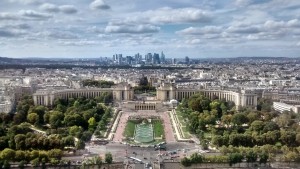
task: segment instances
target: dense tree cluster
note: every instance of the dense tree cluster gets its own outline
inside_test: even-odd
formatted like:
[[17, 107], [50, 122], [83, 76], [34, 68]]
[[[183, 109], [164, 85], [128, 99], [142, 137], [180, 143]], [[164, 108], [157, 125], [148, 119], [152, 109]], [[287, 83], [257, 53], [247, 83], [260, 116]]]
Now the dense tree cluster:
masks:
[[235, 152], [224, 155], [214, 156], [204, 156], [197, 153], [192, 154], [190, 157], [185, 157], [181, 160], [181, 164], [186, 167], [194, 164], [207, 163], [228, 163], [230, 166], [234, 164], [240, 163], [244, 160], [248, 163], [253, 163], [257, 162], [258, 163], [263, 164], [267, 163], [269, 157], [268, 154], [264, 153], [258, 153], [250, 150], [250, 151], [245, 152], [243, 153], [239, 152]]
[[88, 79], [87, 80], [83, 80], [82, 83], [83, 86], [86, 87], [88, 86], [89, 87], [105, 88], [109, 88], [114, 85], [114, 82], [110, 81], [108, 81], [100, 80], [100, 81]]
[[27, 151], [19, 150], [15, 151], [15, 150], [8, 148], [6, 148], [0, 152], [0, 162], [1, 168], [5, 162], [8, 169], [10, 165], [9, 162], [18, 162], [20, 168], [23, 168], [25, 163], [30, 163], [34, 166], [43, 165], [45, 167], [46, 163], [50, 163], [53, 165], [55, 165], [59, 163], [61, 158], [63, 155], [63, 151], [59, 149], [52, 149], [48, 151], [39, 150]]
[[0, 114], [0, 139], [0, 151], [9, 148], [18, 151], [50, 151], [54, 149], [58, 149], [62, 150], [68, 147], [73, 147], [77, 149], [84, 149], [86, 141], [90, 140], [92, 134], [96, 131], [100, 132], [102, 130], [106, 130], [106, 125], [111, 117], [112, 109], [98, 101], [106, 97], [105, 96], [101, 98], [89, 99], [82, 97], [74, 99], [72, 98], [68, 100], [59, 99], [55, 100], [54, 107], [34, 106], [31, 96], [25, 96], [19, 103], [17, 106], [17, 112], [14, 114]]
[[[183, 117], [186, 122], [187, 127], [189, 131], [199, 137], [201, 143], [205, 143], [209, 142], [211, 147], [212, 146], [219, 148], [230, 147], [241, 147], [250, 148], [243, 152], [230, 151], [231, 156], [228, 156], [228, 162], [233, 164], [240, 161], [240, 154], [242, 154], [242, 158], [249, 162], [259, 159], [264, 160], [267, 154], [269, 156], [284, 152], [279, 147], [285, 147], [290, 150], [286, 152], [284, 158], [281, 160], [292, 159], [297, 160], [296, 155], [299, 155], [299, 151], [294, 149], [299, 149], [300, 143], [300, 128], [299, 124], [300, 120], [299, 115], [292, 112], [287, 112], [281, 113], [273, 111], [270, 106], [271, 104], [270, 100], [266, 99], [259, 99], [259, 109], [255, 110], [248, 108], [242, 108], [239, 111], [235, 110], [233, 103], [217, 99], [211, 100], [201, 94], [197, 94], [188, 99], [183, 99], [177, 109], [178, 113]], [[251, 150], [255, 147], [261, 147], [266, 146], [274, 146], [275, 151], [269, 153], [263, 152], [255, 152]], [[184, 163], [188, 162], [186, 158]]]
[[234, 105], [234, 103], [216, 99], [212, 101], [206, 97], [201, 94], [196, 94], [191, 97], [192, 98], [187, 99], [183, 99], [178, 107], [178, 111], [180, 112], [184, 119], [188, 119], [190, 121], [186, 124], [190, 132], [196, 134], [201, 135], [201, 132], [208, 130], [208, 126], [216, 125], [216, 122], [222, 118], [223, 116], [231, 113], [231, 109], [233, 109]]

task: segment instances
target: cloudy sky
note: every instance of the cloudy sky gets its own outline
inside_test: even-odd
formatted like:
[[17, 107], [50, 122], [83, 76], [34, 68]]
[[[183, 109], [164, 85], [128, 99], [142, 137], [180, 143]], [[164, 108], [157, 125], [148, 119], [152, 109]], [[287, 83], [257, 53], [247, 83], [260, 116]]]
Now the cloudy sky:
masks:
[[110, 57], [117, 52], [125, 55], [144, 54], [150, 52], [164, 52], [168, 58], [173, 57], [177, 58], [187, 56], [194, 58], [229, 57], [244, 56], [277, 56], [300, 57], [300, 0], [0, 0], [0, 56], [9, 57], [78, 57]]

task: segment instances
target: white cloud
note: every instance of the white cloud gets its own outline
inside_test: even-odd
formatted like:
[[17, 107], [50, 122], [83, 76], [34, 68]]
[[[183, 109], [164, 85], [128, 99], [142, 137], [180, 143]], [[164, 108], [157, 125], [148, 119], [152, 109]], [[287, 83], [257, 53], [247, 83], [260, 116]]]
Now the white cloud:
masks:
[[41, 10], [49, 12], [59, 12], [59, 9], [57, 5], [52, 4], [48, 3], [45, 3], [41, 5], [40, 8]]
[[105, 10], [110, 9], [110, 6], [106, 4], [103, 0], [95, 0], [90, 4], [90, 8], [94, 10]]
[[233, 33], [248, 34], [253, 34], [258, 33], [262, 31], [260, 27], [256, 26], [250, 26], [242, 25], [240, 26], [232, 26], [228, 27], [226, 31], [229, 32]]
[[96, 26], [91, 26], [93, 27], [88, 27], [87, 30], [89, 33], [103, 33], [104, 31], [104, 29], [99, 28]]
[[[187, 0], [183, 1], [173, 0], [162, 1], [158, 0], [144, 1], [140, 3], [136, 0], [125, 0], [121, 2], [114, 0], [92, 0], [88, 1], [80, 0], [71, 1], [63, 0], [0, 0], [0, 31], [1, 41], [17, 49], [20, 43], [28, 45], [28, 56], [31, 52], [40, 51], [39, 55], [45, 53], [45, 55], [60, 55], [58, 48], [63, 45], [61, 51], [69, 50], [70, 54], [75, 56], [92, 54], [90, 56], [99, 55], [100, 52], [108, 51], [100, 55], [108, 56], [120, 48], [120, 52], [131, 50], [130, 52], [137, 50], [136, 45], [141, 44], [139, 49], [141, 53], [151, 50], [164, 48], [169, 56], [176, 57], [186, 55], [193, 56], [187, 53], [195, 53], [195, 56], [204, 56], [202, 49], [208, 53], [222, 54], [231, 51], [233, 55], [240, 51], [244, 52], [241, 46], [249, 47], [253, 49], [282, 47], [288, 45], [294, 47], [290, 51], [298, 54], [300, 43], [300, 1], [296, 0], [230, 0], [226, 2], [218, 0]], [[41, 44], [46, 44], [52, 48], [49, 53], [37, 47]], [[25, 55], [21, 50], [12, 50], [12, 56]], [[176, 45], [182, 45], [181, 49], [176, 51]], [[249, 51], [249, 55], [260, 52]], [[76, 46], [85, 46], [77, 49]], [[172, 39], [178, 40], [173, 43]], [[3, 55], [8, 54], [5, 50]], [[106, 10], [107, 12], [96, 12]]]
[[40, 32], [36, 34], [39, 37], [48, 37], [54, 39], [77, 39], [80, 37], [76, 34], [71, 32], [65, 31], [46, 31], [44, 32]]
[[21, 10], [17, 13], [0, 13], [0, 20], [46, 20], [53, 17], [51, 15], [44, 13], [37, 12], [33, 10]]
[[298, 19], [295, 19], [291, 20], [287, 22], [287, 26], [292, 27], [300, 27], [300, 21]]
[[42, 3], [42, 0], [9, 0], [10, 2], [15, 3], [15, 2], [27, 5], [30, 4], [37, 4]]
[[34, 11], [35, 10], [23, 10], [19, 11], [19, 14], [27, 19], [38, 20], [43, 20], [48, 19], [52, 17], [52, 15], [47, 14]]
[[60, 11], [66, 14], [72, 14], [77, 13], [77, 8], [76, 10], [75, 6], [71, 5], [61, 5], [63, 6], [59, 6]]
[[15, 20], [19, 19], [17, 15], [16, 14], [8, 13], [4, 12], [6, 13], [0, 13], [0, 20]]
[[196, 44], [200, 44], [201, 42], [201, 40], [199, 39], [192, 39], [190, 40], [186, 40], [185, 43], [188, 44], [192, 44], [192, 45]]
[[60, 41], [59, 43], [63, 45], [70, 46], [86, 46], [97, 45], [100, 43], [96, 41], [86, 40], [81, 40], [79, 41]]
[[278, 21], [269, 20], [264, 23], [264, 27], [268, 29], [278, 29], [284, 27], [286, 25], [285, 22], [281, 21], [277, 22]]
[[11, 37], [15, 37], [21, 34], [19, 33], [21, 32], [17, 32], [10, 30], [1, 30], [0, 28], [0, 37], [11, 38]]
[[107, 33], [126, 33], [139, 34], [150, 33], [154, 33], [159, 32], [160, 28], [156, 26], [148, 24], [142, 25], [143, 24], [139, 25], [125, 24], [120, 24], [110, 23], [110, 24], [106, 26], [105, 31]]
[[41, 5], [40, 8], [42, 10], [48, 12], [54, 13], [61, 12], [67, 14], [72, 14], [77, 13], [78, 10], [77, 10], [75, 6], [71, 5], [64, 5], [58, 6], [53, 4], [47, 3], [45, 3]]
[[12, 24], [0, 25], [0, 28], [3, 29], [13, 29], [26, 30], [31, 28], [31, 26], [27, 24], [22, 23], [20, 24]]
[[129, 21], [148, 22], [154, 24], [182, 23], [201, 22], [208, 22], [212, 20], [212, 15], [207, 11], [202, 10], [197, 8], [178, 8], [174, 9], [165, 7], [167, 8], [162, 8], [155, 10], [151, 10], [144, 12], [137, 13], [133, 13], [131, 17], [126, 19]]
[[247, 5], [251, 4], [251, 0], [235, 0], [234, 4], [239, 7], [249, 6]]
[[9, 38], [18, 37], [18, 36], [26, 34], [26, 29], [27, 31], [30, 27], [26, 24], [15, 24], [13, 25], [1, 25], [0, 28], [0, 37], [4, 37]]
[[204, 27], [200, 27], [202, 28], [196, 27], [191, 27], [175, 32], [179, 34], [190, 35], [195, 35], [212, 34], [218, 34], [222, 32], [222, 27], [212, 26], [206, 26]]

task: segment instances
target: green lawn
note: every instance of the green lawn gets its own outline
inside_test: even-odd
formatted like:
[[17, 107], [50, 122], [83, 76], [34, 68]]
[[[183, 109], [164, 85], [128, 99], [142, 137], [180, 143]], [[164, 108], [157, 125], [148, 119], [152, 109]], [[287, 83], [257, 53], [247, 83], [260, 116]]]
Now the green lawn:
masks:
[[205, 132], [204, 134], [204, 138], [211, 138], [212, 136], [210, 132]]
[[164, 135], [164, 128], [161, 121], [159, 120], [154, 120], [156, 121], [153, 120], [154, 133], [155, 137], [161, 137], [159, 136]]
[[189, 139], [190, 137], [188, 130], [186, 127], [182, 127], [183, 133], [185, 139]]
[[134, 137], [135, 128], [136, 124], [132, 121], [129, 120], [126, 125], [124, 133], [125, 138], [126, 137]]
[[184, 118], [183, 117], [181, 112], [177, 111], [176, 110], [176, 114], [178, 119], [181, 124], [181, 125], [185, 126]]

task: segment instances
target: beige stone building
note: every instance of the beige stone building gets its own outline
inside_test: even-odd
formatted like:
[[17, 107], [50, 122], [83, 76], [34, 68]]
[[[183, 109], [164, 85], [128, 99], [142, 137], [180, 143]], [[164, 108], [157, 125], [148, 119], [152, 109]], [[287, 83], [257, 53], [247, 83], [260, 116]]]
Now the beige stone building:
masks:
[[163, 83], [162, 85], [157, 88], [157, 100], [166, 101], [174, 99], [179, 101], [183, 99], [184, 98], [188, 98], [197, 93], [203, 93], [203, 95], [211, 99], [215, 97], [219, 98], [220, 99], [225, 99], [226, 101], [230, 101], [234, 102], [237, 108], [242, 107], [254, 107], [254, 109], [257, 105], [257, 94], [249, 90], [234, 91], [226, 90], [211, 89], [191, 88], [178, 88], [173, 85], [174, 84], [167, 83]]
[[94, 88], [74, 89], [54, 90], [37, 90], [33, 95], [34, 104], [36, 105], [40, 105], [51, 106], [54, 104], [54, 100], [58, 98], [65, 99], [82, 97], [83, 96], [88, 98], [92, 98], [97, 97], [101, 95], [106, 92], [114, 94], [113, 95], [113, 99], [116, 101], [124, 101], [133, 100], [134, 95], [133, 90], [130, 85], [122, 83], [111, 88]]
[[97, 97], [106, 92], [112, 93], [114, 101], [119, 102], [126, 102], [132, 105], [132, 109], [139, 110], [156, 110], [161, 107], [158, 104], [172, 100], [181, 100], [184, 98], [188, 98], [197, 93], [203, 93], [207, 97], [211, 99], [215, 97], [221, 99], [225, 99], [226, 101], [230, 101], [234, 102], [237, 108], [242, 107], [257, 107], [257, 96], [254, 92], [245, 90], [238, 91], [222, 90], [203, 89], [189, 88], [177, 88], [174, 84], [166, 83], [162, 83], [157, 89], [156, 100], [147, 101], [143, 102], [138, 101], [134, 101], [134, 92], [133, 88], [129, 85], [125, 83], [121, 83], [111, 88], [93, 88], [75, 89], [53, 90], [39, 90], [33, 94], [33, 98], [35, 105], [42, 105], [49, 106], [53, 105], [56, 98], [60, 98], [64, 99], [75, 98], [83, 96], [89, 98]]

